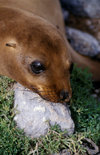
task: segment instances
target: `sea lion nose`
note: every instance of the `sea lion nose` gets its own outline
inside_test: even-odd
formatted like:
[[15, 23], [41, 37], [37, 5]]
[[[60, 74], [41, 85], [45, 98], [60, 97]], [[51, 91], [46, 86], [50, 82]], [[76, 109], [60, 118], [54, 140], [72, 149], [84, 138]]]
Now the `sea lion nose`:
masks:
[[60, 95], [60, 99], [64, 101], [65, 99], [69, 98], [69, 93], [67, 91], [63, 90], [61, 90]]

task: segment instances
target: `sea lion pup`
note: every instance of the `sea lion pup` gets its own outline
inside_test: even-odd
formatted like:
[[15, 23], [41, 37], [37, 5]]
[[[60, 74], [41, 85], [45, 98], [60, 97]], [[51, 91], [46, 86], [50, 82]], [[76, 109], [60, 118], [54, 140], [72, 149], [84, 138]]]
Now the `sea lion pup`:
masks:
[[[69, 73], [71, 66], [71, 57], [73, 62], [78, 62], [83, 67], [81, 64], [81, 60], [86, 61], [80, 57], [82, 56], [75, 54], [75, 53], [68, 43], [65, 36], [65, 32], [63, 19], [59, 2], [58, 0], [4, 0], [0, 0], [0, 74], [5, 75], [17, 81], [26, 87], [36, 92], [43, 98], [50, 101], [55, 102], [69, 102], [72, 93], [70, 83], [70, 73]], [[90, 64], [90, 68], [93, 73], [94, 68]], [[96, 73], [99, 72], [97, 68]]]
[[[61, 22], [63, 20], [61, 12], [57, 11], [53, 5], [58, 6], [58, 9], [60, 9], [60, 6], [57, 0], [51, 2], [51, 0], [41, 0], [34, 0], [0, 0], [0, 74], [5, 75], [17, 81], [26, 87], [36, 92], [43, 98], [50, 101], [55, 102], [67, 102], [71, 99], [71, 95], [70, 76], [69, 71], [71, 63], [69, 54], [67, 50], [66, 44], [66, 40], [63, 36], [58, 29], [58, 26], [61, 27], [63, 33], [64, 29], [63, 22], [61, 24], [53, 19], [52, 20], [53, 16], [61, 18]], [[50, 13], [47, 13], [47, 6], [52, 7]], [[36, 12], [38, 8], [39, 12], [37, 14]], [[45, 19], [47, 15], [48, 20]], [[44, 17], [41, 17], [43, 13]], [[50, 17], [52, 13], [52, 18]]]

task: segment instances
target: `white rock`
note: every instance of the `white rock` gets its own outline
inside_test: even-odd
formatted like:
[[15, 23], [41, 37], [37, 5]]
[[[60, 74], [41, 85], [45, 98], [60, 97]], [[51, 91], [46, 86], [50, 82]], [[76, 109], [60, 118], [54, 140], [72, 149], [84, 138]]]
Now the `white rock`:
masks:
[[45, 135], [50, 127], [50, 125], [54, 125], [56, 124], [60, 126], [61, 130], [67, 130], [68, 134], [72, 134], [74, 131], [74, 124], [72, 119], [71, 118], [69, 108], [64, 105], [60, 103], [52, 103], [42, 99], [39, 95], [25, 88], [19, 84], [18, 83], [15, 87], [15, 102], [14, 100], [15, 115], [14, 119], [20, 129], [24, 129], [25, 134], [33, 138], [38, 137], [42, 136], [40, 135]]

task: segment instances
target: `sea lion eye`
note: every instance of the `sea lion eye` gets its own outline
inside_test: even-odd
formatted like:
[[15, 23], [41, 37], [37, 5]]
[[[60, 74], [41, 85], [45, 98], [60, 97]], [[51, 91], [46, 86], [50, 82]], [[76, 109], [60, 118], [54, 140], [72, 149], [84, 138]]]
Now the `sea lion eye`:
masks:
[[30, 66], [31, 66], [31, 69], [33, 73], [38, 74], [43, 73], [41, 72], [45, 71], [45, 67], [40, 61], [36, 60], [37, 61], [32, 62]]
[[16, 48], [16, 43], [6, 43], [6, 46]]

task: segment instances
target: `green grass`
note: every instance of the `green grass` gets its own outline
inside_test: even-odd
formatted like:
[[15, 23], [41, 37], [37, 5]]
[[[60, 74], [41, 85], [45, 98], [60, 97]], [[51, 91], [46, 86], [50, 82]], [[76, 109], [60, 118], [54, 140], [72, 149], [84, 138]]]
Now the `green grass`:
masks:
[[73, 94], [71, 110], [72, 108], [72, 115], [75, 122], [77, 132], [81, 132], [85, 134], [88, 138], [91, 138], [97, 144], [100, 139], [100, 102], [99, 102], [94, 98], [91, 96], [91, 92], [93, 88], [91, 77], [92, 77], [91, 74], [89, 74], [87, 70], [84, 70], [84, 73], [81, 69], [77, 69], [74, 67], [73, 73], [71, 78], [72, 84]]
[[71, 101], [71, 111], [73, 119], [75, 123], [75, 132], [73, 135], [69, 136], [65, 136], [64, 132], [61, 131], [58, 126], [51, 127], [48, 133], [45, 137], [43, 137], [36, 139], [31, 139], [25, 136], [23, 132], [23, 131], [20, 130], [16, 128], [16, 124], [13, 120], [14, 115], [13, 102], [14, 94], [11, 88], [12, 84], [14, 81], [2, 76], [0, 78], [0, 155], [19, 155], [17, 154], [24, 155], [33, 154], [34, 151], [36, 155], [37, 154], [46, 155], [51, 154], [55, 152], [58, 152], [64, 149], [67, 149], [73, 154], [77, 153], [78, 154], [84, 155], [85, 151], [85, 149], [83, 146], [83, 141], [85, 137], [92, 139], [97, 145], [100, 141], [100, 102], [99, 102], [91, 96], [91, 92], [93, 88], [92, 83], [91, 76], [86, 69], [84, 72], [79, 69], [75, 66], [74, 67], [73, 72], [71, 76], [71, 81], [73, 93], [73, 97]]

